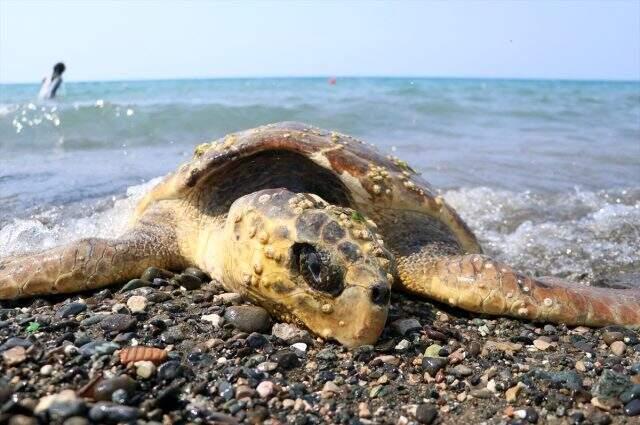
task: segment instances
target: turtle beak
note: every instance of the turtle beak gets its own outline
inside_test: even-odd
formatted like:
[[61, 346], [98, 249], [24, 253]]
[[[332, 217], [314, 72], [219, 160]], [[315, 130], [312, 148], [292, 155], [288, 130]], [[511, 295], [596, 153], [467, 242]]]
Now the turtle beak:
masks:
[[316, 304], [315, 300], [304, 299], [305, 308], [295, 312], [299, 319], [314, 333], [326, 339], [332, 339], [349, 348], [353, 348], [363, 345], [374, 344], [381, 334], [385, 324], [388, 312], [388, 290], [384, 291], [377, 285], [370, 287], [350, 285], [341, 294], [330, 303], [311, 305]]

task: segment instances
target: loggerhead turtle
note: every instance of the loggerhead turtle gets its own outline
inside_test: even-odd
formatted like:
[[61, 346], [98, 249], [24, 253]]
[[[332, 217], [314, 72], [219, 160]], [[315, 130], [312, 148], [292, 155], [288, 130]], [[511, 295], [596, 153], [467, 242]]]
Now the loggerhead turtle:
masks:
[[130, 230], [116, 240], [90, 238], [36, 254], [6, 258], [0, 261], [0, 300], [97, 288], [137, 277], [149, 266], [178, 270], [194, 265], [204, 270], [230, 290], [239, 293], [281, 319], [302, 324], [316, 334], [351, 347], [376, 342], [386, 320], [391, 287], [474, 312], [577, 325], [640, 325], [640, 293], [636, 290], [604, 289], [526, 276], [484, 255], [472, 232], [450, 206], [402, 160], [381, 155], [365, 143], [348, 136], [298, 123], [278, 123], [226, 136], [218, 141], [197, 146], [193, 159], [165, 178], [138, 204]]

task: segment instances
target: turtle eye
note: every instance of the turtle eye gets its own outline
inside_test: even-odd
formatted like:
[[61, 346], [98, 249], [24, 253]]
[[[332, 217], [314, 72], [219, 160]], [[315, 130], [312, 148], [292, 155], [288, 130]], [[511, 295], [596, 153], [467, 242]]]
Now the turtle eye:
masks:
[[330, 254], [324, 251], [319, 251], [310, 244], [295, 244], [293, 247], [293, 268], [304, 278], [306, 282], [311, 288], [336, 296], [343, 290], [343, 275], [342, 270], [339, 266], [332, 264], [331, 258]]

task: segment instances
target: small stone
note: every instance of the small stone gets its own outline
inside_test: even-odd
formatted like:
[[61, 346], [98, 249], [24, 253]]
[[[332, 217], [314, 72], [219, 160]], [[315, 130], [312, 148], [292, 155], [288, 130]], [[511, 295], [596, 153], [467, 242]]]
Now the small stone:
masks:
[[152, 286], [152, 282], [140, 279], [134, 279], [132, 280], [131, 280], [122, 287], [119, 292], [126, 292], [130, 291], [144, 287]]
[[321, 391], [321, 398], [325, 399], [330, 398], [339, 393], [340, 393], [340, 388], [332, 381], [326, 381]]
[[88, 306], [84, 303], [78, 302], [73, 302], [63, 306], [56, 312], [55, 317], [59, 318], [63, 318], [72, 317], [86, 310]]
[[131, 312], [131, 313], [135, 314], [144, 312], [148, 304], [147, 299], [143, 296], [135, 295], [130, 297], [127, 301], [127, 305]]
[[615, 341], [611, 343], [610, 348], [613, 354], [617, 355], [615, 356], [623, 356], [626, 350], [626, 345], [624, 342], [620, 341]]
[[640, 414], [640, 399], [634, 399], [626, 404], [623, 409], [625, 415], [630, 416], [639, 416]]
[[257, 393], [259, 394], [261, 398], [266, 399], [267, 399], [273, 394], [274, 390], [274, 386], [273, 382], [269, 381], [261, 381], [256, 388]]
[[586, 367], [585, 363], [581, 360], [577, 360], [575, 364], [575, 369], [579, 371], [580, 372], [584, 372], [586, 371]]
[[11, 367], [19, 364], [26, 360], [26, 351], [24, 347], [20, 346], [16, 346], [3, 352], [2, 355], [4, 363], [9, 367]]
[[182, 376], [187, 369], [179, 361], [175, 360], [171, 360], [161, 365], [158, 369], [158, 377], [160, 380], [171, 381], [177, 378]]
[[470, 368], [464, 365], [456, 365], [451, 371], [451, 373], [455, 376], [459, 378], [461, 378], [469, 376], [473, 374], [473, 370]]
[[594, 393], [597, 397], [606, 398], [618, 397], [621, 394], [632, 387], [632, 385], [629, 377], [625, 375], [606, 368], [602, 373], [594, 389]]
[[596, 407], [604, 411], [609, 411], [611, 410], [611, 406], [602, 401], [597, 397], [593, 397], [591, 400], [591, 404]]
[[299, 342], [291, 345], [291, 347], [302, 352], [306, 352], [307, 348], [307, 344], [305, 343]]
[[415, 417], [418, 422], [422, 424], [432, 424], [435, 420], [438, 415], [438, 411], [436, 407], [430, 404], [423, 404], [418, 405], [416, 410]]
[[288, 344], [292, 344], [298, 342], [308, 342], [312, 339], [309, 334], [306, 330], [303, 330], [294, 325], [286, 323], [275, 323], [272, 328], [272, 335], [282, 340]]
[[232, 293], [225, 293], [218, 295], [214, 296], [214, 301], [219, 300], [225, 305], [238, 304], [243, 301], [242, 300], [242, 295], [238, 293]]
[[427, 357], [439, 357], [440, 350], [442, 350], [442, 346], [437, 344], [431, 344], [425, 351], [424, 356]]
[[240, 330], [246, 332], [268, 332], [271, 327], [271, 318], [267, 311], [261, 307], [255, 306], [244, 305], [242, 306], [236, 306], [228, 307], [225, 312], [224, 315], [225, 320]]
[[358, 417], [365, 419], [371, 418], [371, 413], [369, 409], [368, 404], [365, 402], [360, 402], [358, 406]]
[[93, 341], [83, 345], [77, 350], [84, 357], [90, 357], [96, 354], [102, 355], [105, 354], [112, 354], [116, 350], [121, 347], [119, 345], [112, 342], [104, 341]]
[[447, 359], [439, 357], [424, 357], [422, 361], [422, 367], [424, 371], [429, 373], [430, 376], [435, 377], [436, 373], [447, 365]]
[[136, 368], [136, 375], [141, 378], [148, 379], [153, 376], [156, 371], [156, 367], [154, 363], [150, 361], [139, 361], [134, 363], [134, 365]]
[[257, 332], [253, 332], [247, 337], [246, 342], [249, 347], [256, 349], [263, 347], [267, 342], [268, 341], [265, 335], [262, 334]]
[[[34, 413], [37, 415], [50, 411], [51, 408], [58, 409], [58, 413], [62, 413], [62, 416], [57, 417], [64, 417], [64, 413], [70, 413], [66, 416], [71, 416], [75, 414], [75, 412], [69, 412], [69, 410], [76, 411], [80, 406], [75, 402], [81, 401], [73, 390], [64, 390], [58, 393], [42, 397], [38, 402], [34, 409]], [[68, 409], [63, 406], [69, 406], [72, 409]]]
[[111, 314], [107, 316], [100, 322], [100, 326], [103, 330], [107, 332], [118, 333], [134, 328], [137, 324], [137, 320], [133, 317], [127, 314], [121, 314], [117, 313], [115, 314]]
[[89, 418], [94, 421], [100, 423], [114, 423], [123, 422], [127, 423], [134, 422], [139, 416], [139, 411], [137, 408], [104, 402], [98, 402], [89, 410]]
[[321, 350], [317, 353], [316, 358], [320, 360], [329, 361], [334, 361], [338, 358], [334, 351], [330, 348], [326, 348], [326, 349]]
[[398, 358], [392, 355], [383, 355], [376, 358], [377, 359], [386, 364], [391, 364], [389, 365], [397, 366], [400, 364], [401, 360]]
[[250, 387], [246, 385], [238, 385], [235, 390], [235, 398], [239, 400], [245, 398], [251, 398], [254, 394], [254, 390]]
[[216, 329], [220, 328], [224, 322], [224, 320], [220, 315], [213, 313], [214, 314], [209, 314], [201, 316], [201, 320], [206, 322], [210, 322], [213, 326]]
[[[7, 423], [7, 425], [38, 425], [38, 421], [35, 417], [16, 414], [15, 414], [10, 417], [10, 418]], [[65, 421], [64, 425], [66, 425], [68, 421]]]
[[492, 351], [501, 351], [506, 353], [512, 355], [516, 352], [520, 351], [522, 349], [522, 345], [517, 343], [506, 342], [494, 341], [487, 341], [484, 345], [482, 349], [482, 355], [485, 356]]
[[211, 279], [209, 275], [201, 270], [194, 267], [187, 267], [183, 272], [183, 274], [186, 274], [194, 276], [198, 278], [203, 282], [207, 282], [211, 281]]
[[539, 350], [544, 351], [548, 350], [552, 345], [551, 343], [543, 339], [537, 339], [533, 341], [533, 345]]
[[2, 352], [14, 347], [19, 346], [23, 347], [24, 348], [28, 348], [30, 347], [34, 344], [28, 340], [22, 338], [16, 337], [11, 337], [5, 341], [1, 346], [0, 344], [0, 352]]
[[398, 351], [402, 352], [405, 351], [410, 348], [411, 344], [408, 340], [404, 339], [403, 339], [395, 346], [395, 350]]
[[483, 399], [487, 399], [491, 398], [495, 395], [494, 394], [490, 389], [486, 388], [483, 388], [479, 389], [475, 389], [471, 390], [469, 394], [475, 398]]
[[136, 390], [137, 382], [127, 375], [123, 374], [116, 377], [101, 380], [96, 385], [94, 389], [94, 399], [97, 401], [111, 401], [113, 393], [118, 390], [124, 390], [127, 394], [131, 394]]
[[199, 289], [202, 285], [202, 280], [195, 276], [191, 274], [182, 274], [178, 275], [175, 275], [169, 282], [188, 290], [194, 290]]
[[156, 279], [169, 279], [173, 277], [174, 273], [164, 269], [153, 267], [148, 267], [142, 275], [141, 280], [149, 282], [153, 282], [155, 278]]
[[414, 319], [400, 319], [393, 322], [391, 326], [399, 335], [404, 336], [410, 333], [422, 330], [422, 326], [418, 320]]
[[604, 332], [602, 336], [602, 340], [608, 345], [610, 345], [615, 342], [619, 341], [623, 341], [624, 335], [622, 332], [610, 331], [606, 331], [608, 332]]
[[262, 372], [271, 372], [276, 370], [278, 366], [278, 363], [274, 362], [264, 362], [257, 365], [257, 369]]
[[299, 366], [300, 362], [296, 354], [289, 350], [280, 350], [272, 355], [271, 358], [273, 361], [277, 362], [278, 366], [283, 369], [291, 369]]
[[53, 370], [53, 366], [49, 364], [45, 364], [47, 365], [43, 365], [40, 369], [40, 371], [39, 373], [44, 376], [49, 376], [51, 375]]
[[508, 403], [512, 403], [516, 401], [518, 396], [523, 388], [524, 388], [524, 384], [520, 382], [518, 382], [518, 384], [510, 388], [505, 391], [505, 398]]

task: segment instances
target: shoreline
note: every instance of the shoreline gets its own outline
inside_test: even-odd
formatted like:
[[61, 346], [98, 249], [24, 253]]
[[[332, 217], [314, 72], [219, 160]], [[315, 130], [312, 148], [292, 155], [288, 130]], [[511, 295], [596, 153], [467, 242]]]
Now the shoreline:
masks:
[[[238, 295], [226, 293], [217, 282], [178, 286], [180, 281], [161, 281], [123, 292], [120, 285], [83, 294], [0, 303], [0, 349], [6, 385], [2, 385], [0, 419], [11, 424], [62, 423], [69, 425], [134, 420], [148, 424], [171, 423], [376, 423], [495, 424], [556, 423], [631, 424], [636, 420], [623, 412], [640, 414], [640, 341], [638, 332], [614, 326], [602, 329], [536, 324], [503, 318], [484, 318], [400, 294], [393, 294], [388, 322], [376, 345], [349, 350], [309, 335], [306, 331], [270, 319], [260, 307], [246, 306]], [[156, 364], [146, 361], [124, 365], [120, 357], [125, 347], [136, 345], [159, 348], [167, 357]]]

